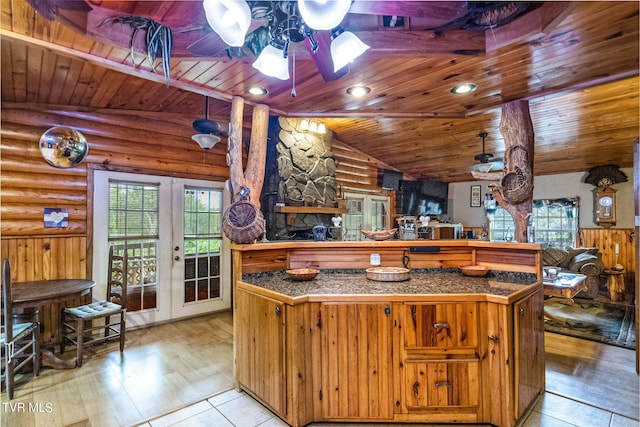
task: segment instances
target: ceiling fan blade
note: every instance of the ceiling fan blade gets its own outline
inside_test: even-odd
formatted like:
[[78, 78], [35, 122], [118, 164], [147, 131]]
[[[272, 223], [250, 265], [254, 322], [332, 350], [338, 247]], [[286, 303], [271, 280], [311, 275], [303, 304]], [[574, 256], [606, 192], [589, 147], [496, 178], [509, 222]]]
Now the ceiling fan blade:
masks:
[[[224, 42], [218, 34], [213, 31], [209, 31], [205, 36], [187, 46], [187, 50], [192, 53], [199, 56], [210, 56], [214, 57], [227, 56], [226, 50], [229, 46]], [[261, 21], [253, 20], [247, 33], [248, 35], [265, 24]], [[208, 26], [206, 28], [210, 29]]]
[[192, 53], [199, 56], [210, 56], [214, 57], [219, 56], [226, 56], [225, 50], [228, 46], [224, 42], [219, 35], [212, 31], [193, 43], [187, 46], [187, 50]]
[[359, 0], [353, 2], [349, 13], [364, 14], [368, 14], [392, 16], [404, 16], [414, 18], [420, 18], [420, 22], [428, 25], [433, 28], [440, 27], [466, 15], [469, 9], [466, 1], [445, 2], [437, 1], [404, 1], [382, 0]]
[[318, 49], [314, 54], [312, 44], [308, 37], [304, 39], [304, 43], [311, 58], [314, 62], [319, 72], [325, 81], [333, 81], [339, 79], [348, 73], [349, 67], [344, 67], [336, 72], [334, 72], [334, 66], [330, 50], [331, 39], [329, 31], [321, 31], [313, 35], [318, 44]]

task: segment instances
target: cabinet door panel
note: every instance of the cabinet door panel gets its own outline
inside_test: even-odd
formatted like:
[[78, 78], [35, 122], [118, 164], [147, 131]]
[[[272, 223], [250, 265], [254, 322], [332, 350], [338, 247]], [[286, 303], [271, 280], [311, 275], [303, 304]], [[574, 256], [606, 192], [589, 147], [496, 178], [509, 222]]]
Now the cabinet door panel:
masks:
[[238, 289], [236, 293], [236, 311], [234, 315], [237, 323], [236, 332], [236, 365], [238, 382], [245, 388], [252, 392], [282, 416], [286, 415], [285, 346], [285, 305], [280, 302]]
[[514, 304], [514, 324], [516, 348], [515, 360], [516, 366], [516, 401], [517, 405], [515, 417], [520, 418], [529, 405], [540, 393], [544, 392], [545, 384], [545, 366], [543, 296], [542, 289], [536, 293]]
[[392, 322], [388, 306], [383, 304], [322, 304], [321, 352], [322, 356], [322, 407], [323, 419], [350, 418], [371, 418], [386, 419], [392, 417], [392, 341], [391, 330]]
[[468, 347], [477, 347], [478, 341], [477, 327], [478, 323], [477, 308], [476, 303], [443, 303], [441, 304], [407, 304], [404, 308], [404, 347], [409, 348], [445, 348]]
[[479, 361], [465, 362], [411, 362], [404, 365], [404, 373], [405, 406], [408, 412], [447, 407], [478, 407], [480, 395], [479, 372]]

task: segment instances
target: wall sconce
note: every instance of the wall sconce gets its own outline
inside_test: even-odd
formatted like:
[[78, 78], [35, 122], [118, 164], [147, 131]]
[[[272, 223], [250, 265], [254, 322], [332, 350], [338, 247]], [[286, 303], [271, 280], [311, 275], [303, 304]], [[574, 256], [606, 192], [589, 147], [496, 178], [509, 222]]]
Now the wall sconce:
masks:
[[322, 134], [326, 133], [326, 127], [324, 123], [314, 120], [303, 119], [300, 123], [300, 130], [304, 132], [308, 131], [314, 133]]

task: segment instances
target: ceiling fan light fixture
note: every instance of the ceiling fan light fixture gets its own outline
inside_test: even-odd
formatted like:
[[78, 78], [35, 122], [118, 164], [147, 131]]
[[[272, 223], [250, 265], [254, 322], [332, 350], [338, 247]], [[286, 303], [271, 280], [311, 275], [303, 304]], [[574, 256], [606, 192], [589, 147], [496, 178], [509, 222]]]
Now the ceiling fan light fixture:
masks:
[[203, 149], [208, 150], [218, 143], [221, 139], [219, 136], [211, 134], [196, 134], [192, 136], [193, 140], [197, 142], [199, 146]]
[[221, 38], [227, 45], [232, 46], [239, 47], [244, 45], [246, 35], [251, 23], [251, 9], [245, 0], [203, 0], [203, 6], [208, 24]]
[[351, 0], [298, 0], [298, 8], [302, 18], [308, 26], [315, 30], [330, 30], [338, 26], [343, 20], [350, 8], [351, 4]]
[[288, 80], [290, 76], [289, 73], [289, 68], [288, 59], [284, 50], [273, 45], [273, 42], [266, 46], [252, 65], [255, 68], [263, 74], [272, 77], [282, 80]]
[[451, 90], [452, 93], [457, 94], [464, 94], [472, 92], [476, 90], [477, 89], [477, 85], [467, 82], [463, 82], [455, 85]]
[[339, 27], [333, 31], [331, 36], [332, 42], [330, 48], [331, 55], [334, 66], [334, 73], [351, 63], [371, 47], [363, 42], [354, 34]]
[[483, 173], [487, 173], [491, 171], [494, 167], [493, 163], [481, 163], [473, 166], [473, 170], [479, 172]]

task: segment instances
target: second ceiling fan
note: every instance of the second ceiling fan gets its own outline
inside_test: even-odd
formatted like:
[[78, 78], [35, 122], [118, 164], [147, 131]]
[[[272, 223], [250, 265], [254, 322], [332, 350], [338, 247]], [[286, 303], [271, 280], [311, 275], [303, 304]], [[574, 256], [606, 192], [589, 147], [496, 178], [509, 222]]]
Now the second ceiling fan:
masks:
[[474, 156], [474, 159], [480, 163], [473, 166], [473, 170], [479, 172], [486, 173], [503, 169], [504, 165], [503, 158], [495, 158], [493, 154], [485, 152], [485, 138], [489, 135], [485, 132], [481, 132], [478, 136], [482, 139], [482, 152]]

